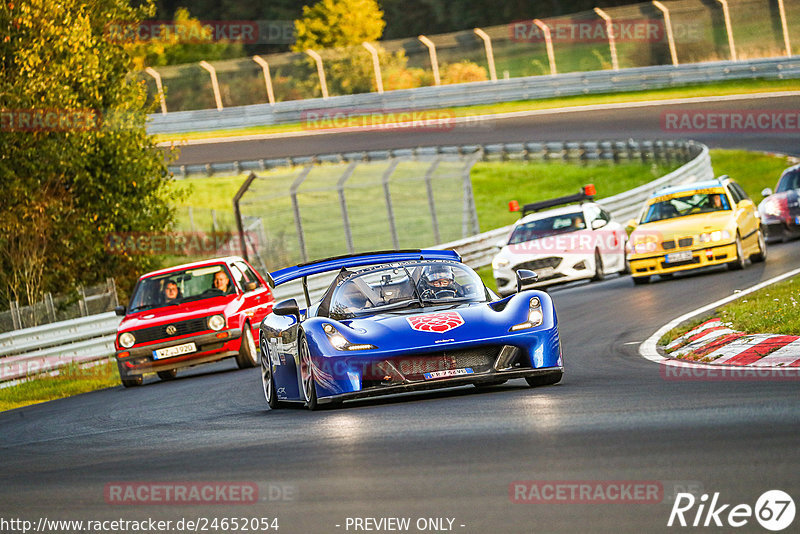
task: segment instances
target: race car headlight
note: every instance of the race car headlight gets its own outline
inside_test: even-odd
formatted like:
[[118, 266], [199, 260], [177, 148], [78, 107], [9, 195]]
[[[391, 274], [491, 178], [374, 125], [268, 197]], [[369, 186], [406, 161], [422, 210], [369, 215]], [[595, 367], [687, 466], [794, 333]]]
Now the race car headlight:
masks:
[[506, 267], [510, 264], [510, 261], [506, 258], [501, 257], [497, 257], [493, 260], [492, 265], [494, 269], [498, 269]]
[[128, 332], [123, 332], [119, 337], [119, 344], [124, 348], [128, 348], [132, 347], [135, 343], [135, 337], [132, 333]]
[[529, 313], [527, 321], [512, 326], [509, 330], [511, 332], [529, 329], [541, 325], [543, 322], [543, 313], [541, 307], [541, 303], [539, 297], [532, 297], [529, 306]]
[[763, 210], [765, 214], [770, 216], [779, 218], [783, 216], [784, 212], [780, 200], [775, 198], [771, 198], [764, 201]]
[[326, 323], [323, 324], [323, 329], [329, 341], [334, 348], [341, 351], [352, 351], [376, 349], [376, 346], [369, 344], [355, 344], [348, 341], [333, 325]]
[[213, 315], [208, 318], [207, 322], [210, 329], [217, 331], [222, 329], [225, 325], [225, 320], [224, 316], [220, 315]]

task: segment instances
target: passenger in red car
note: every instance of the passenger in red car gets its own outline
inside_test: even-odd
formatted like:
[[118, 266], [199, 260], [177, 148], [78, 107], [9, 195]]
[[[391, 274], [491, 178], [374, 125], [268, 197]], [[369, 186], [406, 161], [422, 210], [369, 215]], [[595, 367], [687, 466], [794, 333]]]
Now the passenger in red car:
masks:
[[222, 270], [221, 270], [214, 274], [214, 283], [213, 281], [214, 288], [220, 291], [224, 294], [228, 294], [230, 291], [230, 280], [226, 273]]

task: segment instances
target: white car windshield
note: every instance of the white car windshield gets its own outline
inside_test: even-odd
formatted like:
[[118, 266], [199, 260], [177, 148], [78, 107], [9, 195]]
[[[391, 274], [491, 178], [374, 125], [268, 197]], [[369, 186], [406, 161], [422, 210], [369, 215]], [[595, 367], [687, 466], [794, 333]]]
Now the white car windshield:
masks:
[[518, 244], [554, 235], [586, 229], [584, 217], [582, 212], [575, 212], [531, 221], [518, 225], [514, 230], [509, 240], [509, 244]]
[[338, 319], [352, 318], [362, 315], [385, 312], [407, 308], [419, 308], [429, 305], [468, 302], [483, 302], [488, 300], [488, 296], [480, 277], [469, 267], [456, 262], [406, 262], [365, 269], [354, 273], [340, 281], [332, 296], [329, 309], [330, 317]]

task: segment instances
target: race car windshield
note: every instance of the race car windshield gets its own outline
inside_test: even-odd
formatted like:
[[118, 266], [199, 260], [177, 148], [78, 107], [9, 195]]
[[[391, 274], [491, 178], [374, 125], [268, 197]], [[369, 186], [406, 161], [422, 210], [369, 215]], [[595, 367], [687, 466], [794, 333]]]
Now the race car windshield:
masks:
[[689, 193], [683, 196], [676, 196], [651, 204], [648, 208], [642, 220], [642, 224], [652, 222], [676, 218], [699, 213], [705, 213], [717, 211], [731, 210], [726, 195], [719, 193]]
[[775, 192], [780, 193], [792, 190], [800, 189], [800, 169], [797, 170], [789, 171], [782, 176], [778, 184]]
[[530, 221], [520, 225], [515, 228], [509, 240], [509, 244], [515, 244], [522, 243], [546, 237], [585, 229], [586, 227], [584, 216], [582, 212], [576, 212]]
[[429, 304], [472, 302], [482, 302], [487, 300], [487, 294], [480, 277], [469, 268], [459, 263], [443, 262], [416, 262], [366, 269], [346, 278], [332, 295], [329, 317], [340, 320], [371, 314], [411, 308], [419, 308]]
[[213, 265], [204, 267], [173, 272], [166, 274], [145, 278], [137, 284], [130, 302], [130, 311], [135, 312], [143, 310], [176, 305], [186, 302], [235, 293], [234, 282], [228, 270], [222, 265]]

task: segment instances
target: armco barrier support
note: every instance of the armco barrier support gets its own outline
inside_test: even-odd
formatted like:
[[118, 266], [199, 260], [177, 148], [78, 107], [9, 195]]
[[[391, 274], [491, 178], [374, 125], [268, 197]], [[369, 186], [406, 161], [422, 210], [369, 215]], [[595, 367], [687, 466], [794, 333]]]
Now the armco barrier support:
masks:
[[301, 122], [308, 111], [345, 110], [351, 114], [432, 109], [436, 109], [588, 94], [596, 94], [655, 89], [690, 84], [752, 79], [783, 79], [800, 78], [800, 56], [777, 58], [755, 59], [739, 61], [721, 61], [695, 64], [651, 66], [626, 69], [569, 73], [447, 85], [352, 95], [334, 96], [324, 99], [311, 99], [252, 105], [209, 110], [186, 111], [153, 114], [149, 118], [148, 133], [161, 134], [228, 129]]

